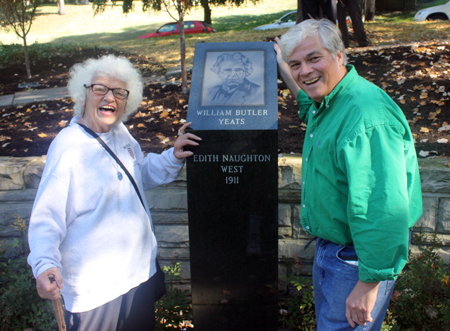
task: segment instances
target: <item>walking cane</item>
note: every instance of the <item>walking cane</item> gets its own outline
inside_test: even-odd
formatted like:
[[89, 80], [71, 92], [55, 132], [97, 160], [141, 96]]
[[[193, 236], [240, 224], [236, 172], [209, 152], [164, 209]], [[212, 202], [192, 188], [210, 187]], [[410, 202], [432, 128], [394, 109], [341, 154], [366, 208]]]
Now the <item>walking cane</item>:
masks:
[[[62, 298], [61, 297], [55, 300], [51, 300], [54, 312], [57, 320], [58, 328], [59, 331], [66, 331], [66, 326], [64, 316], [64, 310], [62, 302]], [[55, 279], [54, 275], [49, 275], [49, 279], [52, 284], [55, 280]]]

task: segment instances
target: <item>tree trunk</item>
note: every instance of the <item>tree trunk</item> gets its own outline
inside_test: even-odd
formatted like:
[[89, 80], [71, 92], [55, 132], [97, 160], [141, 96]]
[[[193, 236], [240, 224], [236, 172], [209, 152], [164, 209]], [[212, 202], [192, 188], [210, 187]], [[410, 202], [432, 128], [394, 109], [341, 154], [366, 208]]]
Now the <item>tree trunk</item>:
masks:
[[211, 17], [211, 9], [209, 5], [209, 0], [201, 0], [201, 4], [204, 10], [204, 22], [209, 23], [207, 24], [212, 24]]
[[375, 21], [375, 0], [364, 0], [366, 1], [365, 8], [365, 21]]
[[65, 4], [64, 0], [58, 0], [58, 14], [61, 15], [65, 15], [66, 13], [65, 8]]
[[182, 83], [182, 91], [183, 95], [188, 93], [187, 80], [186, 56], [186, 46], [184, 28], [184, 17], [185, 13], [183, 10], [179, 10], [179, 16], [180, 44], [181, 65]]
[[26, 35], [23, 36], [24, 49], [25, 61], [27, 76], [28, 79], [30, 79], [32, 78], [31, 73], [29, 59], [28, 50], [27, 48]]
[[296, 24], [298, 24], [303, 21], [302, 4], [302, 0], [297, 0], [298, 6], [297, 4], [297, 9]]

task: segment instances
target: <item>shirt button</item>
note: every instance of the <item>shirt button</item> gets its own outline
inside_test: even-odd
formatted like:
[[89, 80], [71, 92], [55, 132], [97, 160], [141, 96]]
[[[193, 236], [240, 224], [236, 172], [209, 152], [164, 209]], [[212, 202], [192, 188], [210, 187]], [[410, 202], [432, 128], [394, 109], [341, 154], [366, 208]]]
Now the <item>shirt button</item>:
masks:
[[305, 183], [303, 180], [302, 184], [304, 185]]
[[312, 111], [313, 114], [317, 113], [315, 112], [317, 111]]
[[329, 105], [326, 105], [326, 108], [329, 108]]
[[303, 206], [304, 209], [306, 207], [304, 203]]
[[313, 134], [310, 134], [311, 139], [313, 136]]
[[308, 158], [306, 158], [305, 161], [308, 161]]
[[306, 229], [309, 230], [311, 228], [308, 226], [306, 226]]

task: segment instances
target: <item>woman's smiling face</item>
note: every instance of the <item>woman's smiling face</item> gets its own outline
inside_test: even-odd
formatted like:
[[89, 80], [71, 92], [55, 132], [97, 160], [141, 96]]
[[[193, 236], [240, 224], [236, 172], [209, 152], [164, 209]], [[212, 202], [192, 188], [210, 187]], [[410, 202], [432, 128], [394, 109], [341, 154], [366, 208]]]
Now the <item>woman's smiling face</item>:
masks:
[[292, 76], [302, 90], [311, 98], [315, 101], [320, 103], [332, 91], [345, 75], [347, 71], [343, 63], [343, 56], [341, 51], [334, 57], [322, 44], [319, 36], [305, 38], [299, 46], [295, 48], [293, 54], [288, 57], [288, 63], [290, 67]]
[[[92, 88], [88, 88], [86, 99], [85, 111], [83, 116], [88, 126], [94, 131], [100, 133], [109, 132], [114, 125], [119, 122], [124, 112], [126, 103], [126, 99], [122, 99], [116, 98], [111, 90], [110, 90], [104, 95], [93, 94]], [[113, 88], [120, 88], [127, 89], [125, 82], [109, 76], [101, 76], [95, 75], [92, 80], [91, 84], [100, 84], [112, 89]]]

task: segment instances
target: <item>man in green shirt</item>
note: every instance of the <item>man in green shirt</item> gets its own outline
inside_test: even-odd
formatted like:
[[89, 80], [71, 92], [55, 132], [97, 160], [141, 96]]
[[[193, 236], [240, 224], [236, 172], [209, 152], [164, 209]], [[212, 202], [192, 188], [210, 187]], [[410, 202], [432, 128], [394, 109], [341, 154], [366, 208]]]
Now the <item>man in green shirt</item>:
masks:
[[380, 330], [396, 279], [407, 261], [410, 230], [422, 214], [422, 199], [419, 172], [413, 138], [406, 119], [402, 111], [385, 92], [358, 75], [354, 67], [347, 64], [345, 50], [338, 28], [327, 20], [306, 20], [290, 29], [275, 45], [280, 74], [290, 90], [297, 98], [301, 118], [308, 124], [303, 149], [301, 224], [307, 232], [317, 237], [313, 274], [318, 330]]

